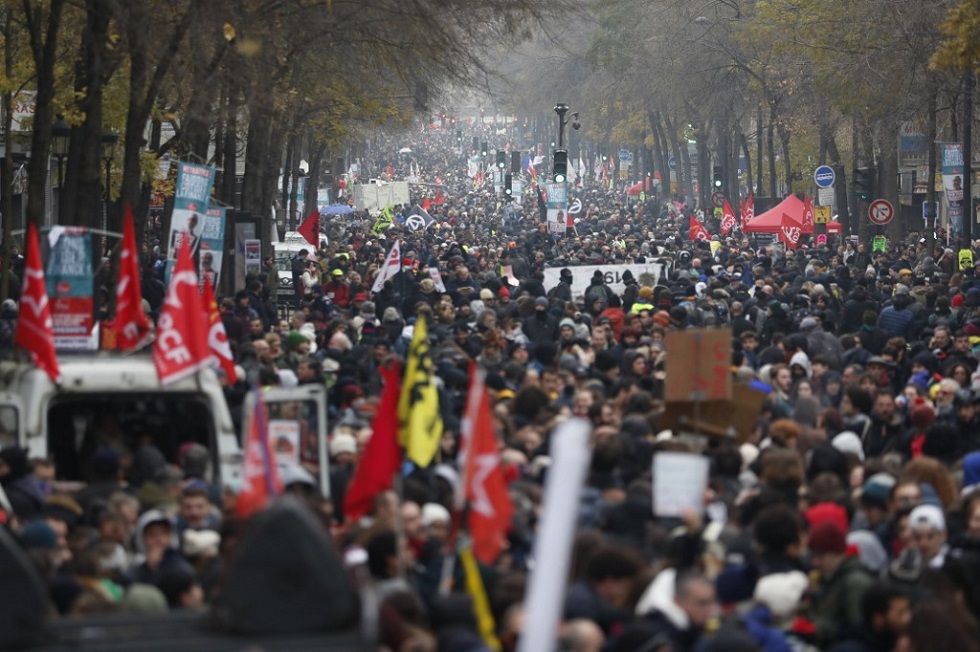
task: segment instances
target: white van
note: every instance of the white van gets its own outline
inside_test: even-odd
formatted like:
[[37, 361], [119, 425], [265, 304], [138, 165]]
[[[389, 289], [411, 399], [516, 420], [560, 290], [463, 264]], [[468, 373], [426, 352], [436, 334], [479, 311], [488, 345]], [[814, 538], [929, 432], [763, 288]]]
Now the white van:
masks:
[[188, 441], [205, 445], [212, 454], [210, 473], [212, 481], [235, 487], [240, 485], [243, 454], [219, 380], [212, 370], [206, 369], [193, 376], [164, 387], [160, 385], [152, 358], [144, 353], [126, 356], [89, 354], [59, 356], [62, 384], [56, 386], [43, 371], [26, 362], [0, 362], [0, 446], [17, 443], [28, 448], [30, 457], [51, 457], [62, 479], [86, 481], [89, 461], [100, 440], [110, 439], [132, 453], [144, 439], [153, 442], [171, 463], [176, 462], [179, 448]]

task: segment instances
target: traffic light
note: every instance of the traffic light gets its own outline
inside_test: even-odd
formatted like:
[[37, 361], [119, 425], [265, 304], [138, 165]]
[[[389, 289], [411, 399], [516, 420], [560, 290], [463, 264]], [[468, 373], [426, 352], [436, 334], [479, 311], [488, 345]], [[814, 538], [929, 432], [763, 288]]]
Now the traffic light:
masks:
[[513, 193], [512, 184], [512, 174], [505, 174], [504, 183], [504, 194], [508, 199], [512, 198]]
[[474, 151], [478, 151], [480, 146], [478, 137], [473, 136], [472, 141], [472, 145], [471, 149]]
[[506, 167], [506, 152], [503, 150], [496, 150], [496, 167], [502, 170]]
[[860, 201], [870, 201], [874, 186], [874, 169], [870, 167], [863, 168], [855, 168], [852, 173], [852, 180], [850, 187]]
[[723, 173], [722, 166], [718, 165], [713, 166], [713, 185], [714, 189], [719, 190], [723, 187]]
[[458, 143], [462, 143], [462, 135], [461, 130], [457, 129], [456, 132], [456, 140]]
[[511, 163], [510, 170], [511, 174], [517, 174], [521, 172], [522, 154], [520, 151], [512, 150], [511, 155]]
[[561, 149], [555, 149], [553, 156], [553, 178], [556, 183], [564, 183], [567, 179], [567, 171], [568, 157], [567, 150]]
[[484, 158], [488, 155], [489, 149], [488, 143], [484, 140], [481, 144], [481, 154]]

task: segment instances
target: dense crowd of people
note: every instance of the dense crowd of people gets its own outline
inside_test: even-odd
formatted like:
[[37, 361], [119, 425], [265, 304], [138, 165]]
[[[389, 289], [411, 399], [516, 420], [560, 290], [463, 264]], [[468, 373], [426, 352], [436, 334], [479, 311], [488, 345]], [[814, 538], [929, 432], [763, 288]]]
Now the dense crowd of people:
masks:
[[[472, 181], [450, 135], [428, 134], [404, 157], [392, 141], [362, 167], [420, 179], [415, 203], [427, 203], [434, 225], [414, 231], [403, 223], [408, 207], [396, 207], [396, 225], [377, 232], [374, 218], [362, 212], [323, 220], [330, 244], [298, 252], [290, 271], [294, 296], [282, 298], [272, 260], [236, 294], [220, 301], [222, 319], [240, 369], [238, 385], [226, 387], [230, 407], [238, 411], [248, 386], [324, 385], [329, 395], [329, 501], [319, 484], [316, 451], [284, 474], [283, 485], [306, 501], [352, 565], [363, 561], [380, 598], [379, 644], [386, 650], [481, 650], [486, 648], [459, 582], [444, 590], [444, 558], [452, 556], [453, 496], [459, 482], [459, 441], [471, 360], [485, 369], [502, 462], [516, 510], [505, 551], [495, 564], [481, 568], [501, 649], [514, 651], [526, 621], [523, 603], [555, 424], [573, 415], [593, 424], [591, 464], [580, 507], [559, 641], [562, 650], [837, 650], [980, 650], [980, 345], [980, 288], [974, 268], [962, 269], [951, 249], [913, 235], [879, 253], [851, 240], [790, 250], [738, 234], [691, 243], [687, 235], [690, 206], [654, 193], [639, 203], [590, 173], [573, 192], [584, 208], [564, 236], [548, 233], [533, 188], [512, 204]], [[15, 448], [0, 450], [0, 480], [9, 508], [2, 513], [48, 584], [53, 612], [66, 617], [117, 611], [148, 613], [200, 608], [221, 598], [222, 572], [245, 526], [233, 516], [234, 492], [211, 481], [206, 448], [190, 444], [172, 461], [144, 441], [133, 451], [105, 445], [94, 453], [88, 485], [70, 495], [52, 465]], [[405, 357], [418, 319], [426, 319], [445, 430], [436, 464], [407, 470], [399, 491], [380, 493], [369, 516], [354, 521], [343, 514], [344, 494], [366, 445], [382, 388], [379, 370], [392, 356]], [[697, 327], [731, 329], [733, 379], [767, 395], [754, 429], [731, 438], [705, 437], [701, 448], [662, 425], [668, 332]], [[652, 508], [652, 458], [660, 451], [698, 452], [711, 460], [704, 515], [657, 519]], [[657, 280], [624, 274], [625, 289], [614, 291], [599, 272], [584, 293], [572, 291], [574, 266], [656, 263], [663, 265]], [[396, 240], [401, 251], [399, 271], [375, 294], [371, 286]], [[146, 295], [154, 314], [164, 296], [158, 289]], [[561, 268], [556, 285], [546, 284], [545, 269]]]

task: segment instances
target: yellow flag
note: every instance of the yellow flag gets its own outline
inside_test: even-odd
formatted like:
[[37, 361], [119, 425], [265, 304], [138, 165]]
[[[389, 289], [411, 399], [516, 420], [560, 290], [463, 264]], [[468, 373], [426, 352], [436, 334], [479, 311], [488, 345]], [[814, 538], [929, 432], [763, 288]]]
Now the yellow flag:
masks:
[[438, 450], [443, 430], [443, 424], [439, 407], [438, 390], [432, 379], [432, 359], [427, 336], [427, 325], [424, 317], [420, 316], [416, 322], [412, 339], [406, 362], [406, 368], [398, 408], [400, 427], [399, 439], [406, 452], [406, 457], [420, 467], [428, 467]]
[[500, 650], [501, 646], [495, 635], [495, 623], [490, 609], [488, 600], [475, 558], [470, 547], [465, 545], [459, 552], [461, 562], [464, 570], [466, 590], [470, 594], [473, 604], [474, 614], [476, 618], [479, 632], [485, 643], [491, 650]]
[[392, 206], [386, 206], [380, 213], [374, 225], [371, 230], [371, 233], [376, 236], [384, 233], [388, 227], [394, 224], [394, 215]]

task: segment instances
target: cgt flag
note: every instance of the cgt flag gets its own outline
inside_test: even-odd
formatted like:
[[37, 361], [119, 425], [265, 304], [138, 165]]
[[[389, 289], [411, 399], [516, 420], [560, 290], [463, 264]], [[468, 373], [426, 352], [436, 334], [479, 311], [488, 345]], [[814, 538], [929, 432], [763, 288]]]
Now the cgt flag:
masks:
[[710, 235], [704, 226], [691, 214], [689, 223], [690, 233], [690, 241], [703, 240], [710, 240]]
[[187, 241], [185, 239], [180, 242], [177, 259], [162, 310], [159, 318], [156, 339], [154, 343], [153, 358], [161, 384], [165, 385], [189, 376], [208, 364], [210, 357], [207, 340], [207, 326], [196, 273], [193, 266]]
[[779, 240], [785, 244], [789, 249], [794, 250], [797, 248], [802, 229], [801, 225], [785, 213], [782, 216], [782, 220], [779, 233]]
[[234, 385], [238, 379], [233, 355], [224, 325], [221, 319], [218, 307], [210, 281], [205, 277], [202, 295], [202, 304], [207, 312], [208, 326], [208, 346], [210, 353], [210, 359], [212, 366], [220, 368], [224, 373], [229, 385]]
[[387, 229], [395, 223], [393, 208], [392, 206], [386, 206], [379, 214], [374, 225], [371, 230], [372, 235], [378, 236], [383, 234]]
[[398, 413], [400, 425], [399, 440], [406, 452], [406, 457], [420, 467], [427, 467], [431, 462], [439, 446], [443, 430], [443, 424], [440, 411], [438, 390], [433, 381], [432, 359], [427, 334], [427, 326], [425, 318], [420, 316], [415, 325], [412, 339], [406, 359], [406, 370], [398, 407]]
[[808, 195], [804, 195], [803, 206], [804, 204], [803, 215], [802, 232], [806, 234], [814, 234], [814, 210], [812, 204]]
[[721, 235], [727, 235], [734, 229], [738, 227], [738, 222], [733, 210], [727, 198], [725, 198], [723, 204], [723, 217], [721, 225]]
[[741, 203], [741, 225], [743, 231], [750, 220], [754, 218], [754, 196], [751, 192], [748, 197]]
[[149, 322], [143, 310], [133, 214], [131, 205], [127, 204], [125, 208], [123, 240], [121, 245], [118, 280], [116, 288], [116, 343], [119, 350], [128, 351], [142, 346], [148, 337], [151, 330]]
[[52, 381], [57, 384], [61, 381], [60, 369], [54, 345], [53, 324], [49, 299], [47, 292], [36, 227], [31, 221], [28, 226], [25, 265], [19, 313], [17, 321], [14, 342], [28, 353], [36, 366], [45, 371]]

